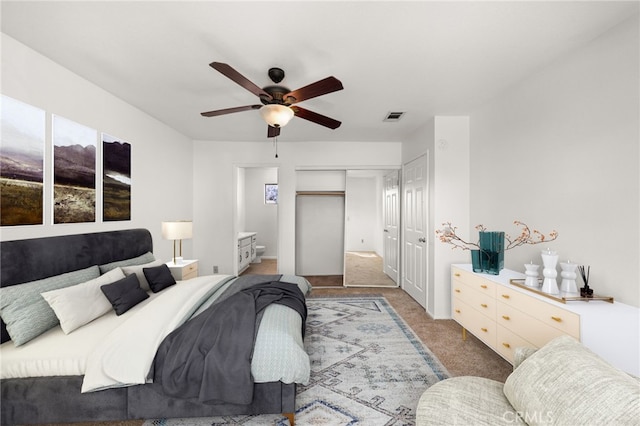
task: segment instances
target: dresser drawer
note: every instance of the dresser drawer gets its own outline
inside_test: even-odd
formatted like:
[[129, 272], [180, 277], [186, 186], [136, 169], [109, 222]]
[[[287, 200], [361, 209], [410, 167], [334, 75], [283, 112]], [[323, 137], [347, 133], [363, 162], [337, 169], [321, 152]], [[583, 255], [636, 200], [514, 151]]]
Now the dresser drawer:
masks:
[[495, 321], [487, 317], [467, 304], [458, 299], [454, 299], [453, 304], [453, 317], [459, 324], [477, 337], [490, 347], [495, 349], [496, 326]]
[[477, 274], [461, 270], [456, 268], [452, 268], [452, 283], [458, 282], [468, 286], [473, 289], [481, 292], [492, 298], [495, 298], [497, 284]]
[[528, 315], [539, 320], [542, 323], [562, 331], [564, 333], [580, 339], [580, 319], [579, 315], [533, 297], [506, 287], [503, 287], [498, 290], [498, 300], [506, 305], [513, 307], [521, 311], [526, 311]]
[[460, 300], [483, 314], [493, 320], [495, 319], [496, 311], [496, 299], [484, 293], [473, 289], [471, 286], [463, 284], [457, 281], [453, 281], [453, 297]]
[[503, 302], [498, 302], [497, 311], [497, 324], [524, 338], [537, 347], [541, 347], [548, 342], [556, 337], [563, 335], [568, 334], [579, 340], [580, 336], [565, 331], [551, 326], [536, 318], [513, 307]]
[[513, 363], [515, 356], [515, 349], [519, 347], [524, 347], [537, 348], [537, 347], [523, 338], [504, 327], [498, 322], [496, 329], [496, 348], [497, 352], [510, 362]]

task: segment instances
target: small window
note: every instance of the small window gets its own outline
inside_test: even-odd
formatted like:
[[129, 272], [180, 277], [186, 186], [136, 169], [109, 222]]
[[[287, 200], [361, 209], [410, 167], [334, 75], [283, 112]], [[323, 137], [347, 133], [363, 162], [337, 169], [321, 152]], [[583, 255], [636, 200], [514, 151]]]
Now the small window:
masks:
[[265, 204], [277, 204], [278, 194], [278, 184], [265, 184]]

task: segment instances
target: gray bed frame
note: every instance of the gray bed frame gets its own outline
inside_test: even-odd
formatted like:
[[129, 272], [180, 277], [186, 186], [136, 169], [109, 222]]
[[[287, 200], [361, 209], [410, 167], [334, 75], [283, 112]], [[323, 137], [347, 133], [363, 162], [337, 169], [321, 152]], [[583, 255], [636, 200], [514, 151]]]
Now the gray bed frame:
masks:
[[[292, 425], [295, 408], [296, 385], [279, 382], [254, 384], [254, 401], [248, 405], [222, 404], [208, 405], [195, 400], [166, 397], [154, 384], [148, 384], [81, 394], [82, 376], [58, 376], [1, 380], [1, 404], [1, 425], [125, 420], [134, 419], [196, 417], [242, 414], [284, 414]], [[151, 233], [145, 229], [126, 230], [91, 233], [0, 242], [0, 283], [2, 287], [28, 282], [92, 266], [135, 257], [153, 250]], [[10, 339], [2, 322], [2, 343]]]

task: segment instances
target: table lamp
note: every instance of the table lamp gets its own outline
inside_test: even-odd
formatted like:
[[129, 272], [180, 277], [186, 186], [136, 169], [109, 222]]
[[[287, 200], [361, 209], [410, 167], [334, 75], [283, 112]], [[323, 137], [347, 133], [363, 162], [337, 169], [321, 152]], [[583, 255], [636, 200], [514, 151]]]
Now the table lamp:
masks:
[[[182, 262], [182, 240], [192, 238], [192, 221], [183, 220], [181, 221], [172, 221], [162, 222], [162, 235], [164, 239], [173, 240], [173, 261], [174, 265]], [[176, 240], [179, 240], [179, 256], [176, 258]]]

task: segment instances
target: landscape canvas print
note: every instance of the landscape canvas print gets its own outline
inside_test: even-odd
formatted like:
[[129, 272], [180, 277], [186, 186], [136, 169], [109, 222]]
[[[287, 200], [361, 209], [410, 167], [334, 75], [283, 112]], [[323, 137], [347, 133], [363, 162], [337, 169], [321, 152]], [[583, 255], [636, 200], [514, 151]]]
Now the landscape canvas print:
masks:
[[59, 116], [54, 115], [52, 119], [54, 178], [54, 204], [53, 208], [54, 224], [67, 223], [94, 222], [96, 215], [96, 159], [97, 131], [85, 126]]
[[127, 142], [122, 141], [107, 134], [102, 133], [103, 159], [103, 221], [119, 221], [131, 219], [131, 145]]
[[43, 223], [43, 175], [45, 128], [45, 111], [3, 95], [1, 101], [0, 128], [2, 128], [0, 142], [0, 196], [1, 226], [24, 225], [35, 225]]

